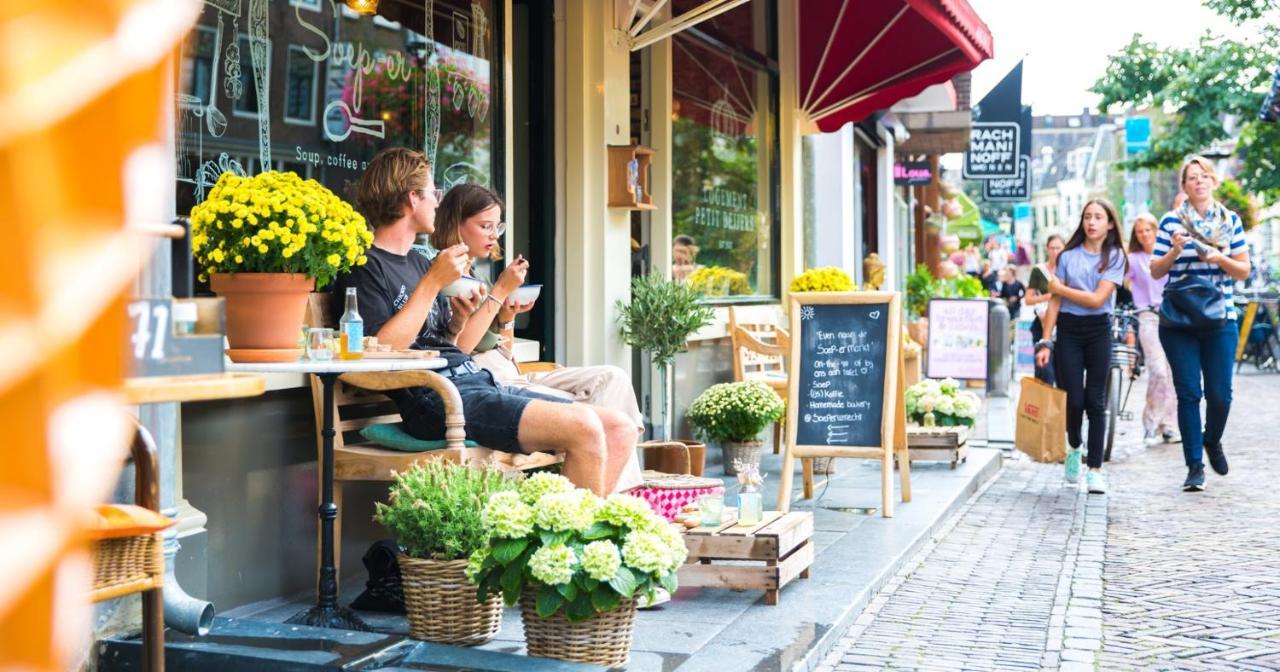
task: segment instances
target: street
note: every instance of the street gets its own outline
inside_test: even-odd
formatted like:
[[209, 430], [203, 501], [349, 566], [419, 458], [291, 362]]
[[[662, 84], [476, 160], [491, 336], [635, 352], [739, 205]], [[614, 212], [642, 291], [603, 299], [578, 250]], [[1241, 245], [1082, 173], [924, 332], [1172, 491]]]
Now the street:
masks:
[[1127, 408], [1135, 415], [1119, 427], [1115, 461], [1108, 466], [1110, 490], [1106, 496], [1090, 496], [1062, 482], [1060, 465], [1043, 465], [1016, 458], [911, 560], [862, 613], [818, 669], [843, 672], [879, 669], [956, 670], [1058, 669], [1063, 670], [1280, 670], [1280, 540], [1271, 531], [1280, 512], [1280, 491], [1272, 483], [1272, 417], [1280, 399], [1280, 378], [1249, 372], [1236, 376], [1233, 408], [1224, 443], [1232, 468], [1227, 478], [1210, 473], [1205, 493], [1182, 493], [1180, 486], [1185, 473], [1180, 445], [1141, 446], [1142, 382], [1135, 386]]

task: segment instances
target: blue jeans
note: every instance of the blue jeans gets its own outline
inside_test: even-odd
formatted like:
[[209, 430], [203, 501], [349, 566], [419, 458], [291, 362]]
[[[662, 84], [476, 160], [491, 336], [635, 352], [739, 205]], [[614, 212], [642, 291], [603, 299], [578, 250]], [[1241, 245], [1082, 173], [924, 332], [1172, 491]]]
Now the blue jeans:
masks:
[[[1185, 461], [1189, 467], [1202, 464], [1203, 447], [1220, 445], [1231, 403], [1235, 352], [1238, 340], [1238, 329], [1235, 321], [1228, 321], [1221, 327], [1205, 331], [1169, 329], [1163, 326], [1159, 327], [1159, 337], [1170, 367], [1177, 399], [1179, 428], [1181, 433]], [[1203, 395], [1207, 406], [1202, 432], [1200, 410], [1200, 402]]]

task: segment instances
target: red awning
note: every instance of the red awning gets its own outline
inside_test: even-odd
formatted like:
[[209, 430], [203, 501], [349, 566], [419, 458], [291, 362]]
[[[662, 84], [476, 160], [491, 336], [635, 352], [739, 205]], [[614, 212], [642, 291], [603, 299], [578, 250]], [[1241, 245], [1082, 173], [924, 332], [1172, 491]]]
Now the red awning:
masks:
[[973, 68], [994, 54], [990, 31], [965, 0], [814, 0], [798, 3], [798, 49], [800, 106], [820, 131], [833, 132], [849, 121], [860, 121], [872, 113]]

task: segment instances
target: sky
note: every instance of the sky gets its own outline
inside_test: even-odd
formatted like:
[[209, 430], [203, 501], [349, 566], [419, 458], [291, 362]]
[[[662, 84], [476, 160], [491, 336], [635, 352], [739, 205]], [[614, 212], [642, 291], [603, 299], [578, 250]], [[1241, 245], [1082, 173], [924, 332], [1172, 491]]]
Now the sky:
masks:
[[1191, 46], [1206, 29], [1239, 37], [1243, 32], [1196, 0], [968, 0], [971, 6], [990, 28], [995, 42], [995, 57], [979, 65], [973, 72], [972, 101], [975, 105], [1019, 60], [1025, 58], [1023, 77], [1023, 103], [1033, 105], [1033, 114], [1079, 114], [1084, 107], [1094, 108], [1099, 98], [1087, 90], [1105, 71], [1110, 55], [1122, 49], [1136, 31], [1164, 46]]

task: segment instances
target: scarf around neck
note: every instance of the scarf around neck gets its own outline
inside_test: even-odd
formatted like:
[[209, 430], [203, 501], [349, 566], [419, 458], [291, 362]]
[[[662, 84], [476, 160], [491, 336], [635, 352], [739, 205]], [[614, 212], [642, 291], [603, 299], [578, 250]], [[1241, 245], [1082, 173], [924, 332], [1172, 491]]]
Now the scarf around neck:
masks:
[[1223, 249], [1229, 247], [1233, 232], [1232, 220], [1227, 209], [1222, 204], [1211, 198], [1203, 216], [1196, 211], [1189, 200], [1185, 201], [1176, 212], [1178, 217], [1191, 226], [1212, 243]]

